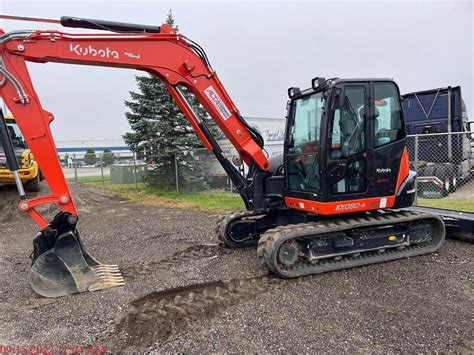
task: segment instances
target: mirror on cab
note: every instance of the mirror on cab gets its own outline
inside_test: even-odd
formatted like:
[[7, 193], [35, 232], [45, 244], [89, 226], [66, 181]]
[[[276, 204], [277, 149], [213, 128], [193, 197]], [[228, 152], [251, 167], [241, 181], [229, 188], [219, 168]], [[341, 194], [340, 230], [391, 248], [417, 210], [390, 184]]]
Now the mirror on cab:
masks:
[[332, 109], [335, 110], [340, 108], [344, 105], [345, 95], [345, 86], [343, 83], [339, 83], [334, 87], [333, 92]]

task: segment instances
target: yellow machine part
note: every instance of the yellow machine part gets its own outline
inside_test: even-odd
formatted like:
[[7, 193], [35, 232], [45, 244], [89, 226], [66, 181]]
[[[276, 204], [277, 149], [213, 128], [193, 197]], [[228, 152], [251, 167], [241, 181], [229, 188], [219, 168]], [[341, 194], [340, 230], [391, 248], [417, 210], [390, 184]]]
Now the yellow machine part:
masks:
[[[19, 174], [23, 183], [33, 180], [37, 178], [39, 174], [39, 168], [37, 163], [34, 159], [33, 155], [29, 149], [24, 149], [22, 152], [22, 156], [19, 173]], [[14, 174], [6, 167], [0, 167], [0, 184], [15, 184]], [[7, 123], [14, 123], [15, 121], [12, 115], [5, 115], [5, 119]]]

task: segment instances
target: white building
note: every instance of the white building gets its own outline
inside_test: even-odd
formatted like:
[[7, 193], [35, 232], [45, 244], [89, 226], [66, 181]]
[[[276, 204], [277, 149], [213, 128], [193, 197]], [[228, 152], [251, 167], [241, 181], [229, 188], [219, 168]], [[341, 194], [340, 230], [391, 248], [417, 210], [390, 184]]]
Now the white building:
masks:
[[[116, 139], [55, 141], [57, 151], [62, 160], [67, 153], [70, 159], [74, 157], [78, 160], [82, 160], [87, 150], [91, 149], [95, 151], [97, 155], [101, 154], [105, 148], [110, 149], [116, 157], [123, 159], [130, 159], [133, 155], [132, 153], [121, 137]], [[269, 156], [283, 152], [284, 134], [286, 120], [281, 118], [245, 117], [249, 125], [258, 129], [265, 141], [265, 149]], [[223, 139], [218, 141], [226, 155], [230, 157], [236, 154], [236, 151], [227, 140]], [[211, 175], [224, 175], [225, 173], [216, 160], [211, 169]]]
[[83, 159], [85, 154], [88, 149], [93, 149], [97, 154], [101, 154], [104, 150], [106, 148], [110, 149], [115, 155], [123, 157], [132, 157], [132, 153], [125, 143], [123, 139], [117, 138], [118, 139], [88, 140], [56, 141], [57, 152], [62, 159], [66, 154], [71, 157], [74, 156], [78, 159]]

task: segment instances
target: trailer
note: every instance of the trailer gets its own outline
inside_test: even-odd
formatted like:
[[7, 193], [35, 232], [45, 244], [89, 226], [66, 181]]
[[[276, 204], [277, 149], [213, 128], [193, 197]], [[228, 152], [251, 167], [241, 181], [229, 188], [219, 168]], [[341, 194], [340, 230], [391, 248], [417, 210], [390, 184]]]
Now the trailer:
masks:
[[417, 206], [411, 206], [405, 210], [407, 210], [425, 213], [429, 213], [441, 216], [445, 224], [446, 230], [446, 237], [456, 239], [458, 239], [470, 242], [474, 242], [474, 213], [459, 211], [437, 208], [433, 208]]
[[470, 125], [465, 104], [462, 99], [460, 86], [455, 86], [410, 93], [403, 95], [403, 109], [407, 134], [412, 136], [415, 141], [412, 147], [409, 151], [410, 161], [413, 169], [417, 171], [417, 185], [420, 195], [427, 197], [445, 197], [450, 193], [455, 192], [459, 185], [471, 178], [474, 165], [473, 142]]

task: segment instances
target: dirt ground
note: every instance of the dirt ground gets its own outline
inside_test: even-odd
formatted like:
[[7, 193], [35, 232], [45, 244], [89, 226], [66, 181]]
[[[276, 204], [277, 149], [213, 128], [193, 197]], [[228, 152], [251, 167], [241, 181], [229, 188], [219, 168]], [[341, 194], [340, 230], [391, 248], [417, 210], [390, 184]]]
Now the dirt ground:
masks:
[[91, 253], [103, 262], [119, 264], [127, 284], [123, 287], [56, 299], [45, 299], [35, 295], [28, 284], [29, 258], [36, 229], [32, 222], [15, 211], [16, 197], [14, 189], [0, 187], [0, 347], [35, 346], [45, 345], [70, 349], [74, 346], [105, 346], [109, 352], [316, 352], [378, 352], [474, 351], [474, 329], [473, 244], [449, 239], [437, 254], [292, 280], [274, 279], [257, 259], [255, 249], [230, 250], [218, 246], [213, 229], [217, 216], [205, 212], [161, 208], [135, 204], [110, 196], [99, 190], [74, 184], [72, 188], [80, 213], [79, 229], [83, 240]]

